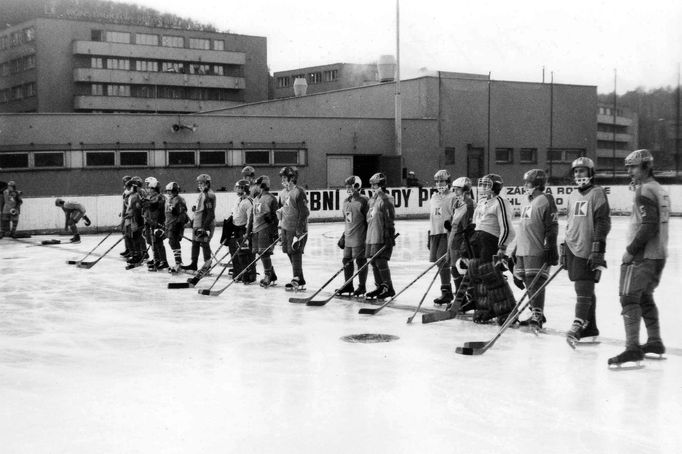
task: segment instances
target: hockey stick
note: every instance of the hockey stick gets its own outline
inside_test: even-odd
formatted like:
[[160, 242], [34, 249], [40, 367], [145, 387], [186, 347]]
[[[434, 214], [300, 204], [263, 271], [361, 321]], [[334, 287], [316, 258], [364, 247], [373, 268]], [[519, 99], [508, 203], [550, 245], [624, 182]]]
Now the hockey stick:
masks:
[[513, 315], [509, 317], [500, 328], [495, 336], [487, 342], [468, 342], [461, 346], [456, 348], [455, 352], [464, 355], [481, 355], [491, 348], [501, 336], [516, 320], [520, 314], [535, 298], [560, 272], [564, 268], [560, 266], [552, 275], [549, 279], [542, 284], [539, 289], [520, 306], [516, 312], [512, 312]]
[[[338, 290], [343, 289], [345, 286], [351, 284], [353, 280], [360, 272], [366, 268], [386, 249], [388, 245], [384, 245], [361, 267], [359, 267], [353, 275], [336, 291], [328, 298], [324, 300], [317, 300], [308, 299], [308, 301], [305, 301], [306, 305], [309, 306], [324, 306], [339, 293]], [[397, 238], [400, 235], [397, 232], [393, 237], [393, 239]], [[290, 298], [290, 302], [304, 302], [304, 301], [293, 301]]]
[[407, 319], [407, 323], [410, 324], [413, 320], [416, 315], [419, 311], [427, 295], [431, 289], [436, 279], [440, 274], [442, 267], [439, 267], [433, 278], [422, 297], [414, 313]]
[[90, 269], [91, 268], [96, 264], [105, 256], [115, 247], [122, 241], [123, 241], [125, 237], [121, 236], [115, 243], [98, 258], [95, 261], [91, 262], [81, 262], [76, 265], [77, 267], [82, 268]]
[[[168, 283], [168, 289], [184, 289], [194, 287], [198, 282], [200, 280], [207, 275], [216, 267], [221, 264], [221, 261], [225, 259], [230, 253], [228, 250], [221, 258], [213, 263], [208, 269], [204, 271], [203, 267], [196, 275], [192, 277], [187, 279], [186, 282], [172, 282]], [[227, 262], [227, 266], [232, 263], [232, 258]], [[222, 275], [226, 268], [222, 269], [220, 274]]]
[[289, 298], [289, 303], [308, 303], [326, 287], [330, 283], [345, 269], [345, 266], [335, 272], [333, 276], [322, 285], [312, 296], [305, 298]]
[[76, 265], [82, 262], [83, 261], [93, 253], [113, 232], [113, 231], [108, 234], [91, 250], [81, 259], [79, 260], [67, 260], [66, 264]]
[[[236, 276], [224, 287], [222, 289], [214, 291], [212, 288], [215, 284], [217, 280], [207, 289], [199, 289], [197, 293], [204, 295], [217, 296], [221, 294], [247, 272], [251, 266], [261, 259], [264, 254], [269, 250], [273, 248], [277, 243], [281, 241], [281, 237], [279, 237], [269, 245], [261, 254], [257, 255], [255, 259], [250, 263]], [[307, 232], [301, 237], [302, 239], [306, 234], [307, 236]]]
[[358, 313], [361, 314], [372, 315], [376, 314], [386, 307], [396, 299], [406, 290], [410, 287], [418, 280], [435, 267], [439, 265], [439, 262], [448, 256], [447, 252], [414, 279], [406, 286], [402, 289], [395, 295], [377, 308], [361, 308]]

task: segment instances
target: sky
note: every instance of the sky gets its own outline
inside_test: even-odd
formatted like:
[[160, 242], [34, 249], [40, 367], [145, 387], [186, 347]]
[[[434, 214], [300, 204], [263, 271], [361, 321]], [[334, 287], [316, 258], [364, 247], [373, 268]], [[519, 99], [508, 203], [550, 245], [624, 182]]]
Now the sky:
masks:
[[[492, 79], [537, 82], [544, 80], [567, 84], [596, 85], [599, 93], [612, 93], [615, 85], [619, 94], [641, 87], [647, 89], [677, 85], [682, 57], [682, 0], [615, 0], [529, 1], [476, 0], [472, 1], [400, 0], [400, 55], [401, 79], [418, 76], [426, 71], [450, 71], [492, 75]], [[384, 54], [396, 54], [396, 0], [345, 0], [341, 2], [317, 0], [268, 1], [264, 0], [130, 0], [123, 3], [134, 3], [214, 25], [221, 31], [266, 37], [268, 41], [268, 64], [271, 72], [332, 63], [371, 63]]]

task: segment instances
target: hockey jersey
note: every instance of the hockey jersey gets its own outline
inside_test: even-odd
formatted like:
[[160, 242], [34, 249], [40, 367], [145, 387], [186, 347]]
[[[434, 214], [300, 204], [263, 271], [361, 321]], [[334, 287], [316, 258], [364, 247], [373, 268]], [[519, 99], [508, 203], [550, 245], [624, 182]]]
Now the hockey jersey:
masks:
[[604, 242], [610, 230], [610, 210], [607, 197], [603, 188], [599, 186], [591, 186], [583, 190], [575, 190], [568, 196], [568, 216], [565, 241], [567, 246], [576, 257], [587, 259], [592, 251], [592, 242]]
[[282, 220], [281, 225], [283, 230], [294, 231], [296, 235], [301, 235], [307, 231], [307, 220], [310, 213], [307, 204], [307, 197], [304, 190], [298, 186], [294, 186], [291, 190], [283, 189], [279, 197], [279, 203], [282, 209]]
[[540, 256], [544, 254], [545, 245], [551, 244], [556, 245], [556, 239], [558, 232], [558, 216], [556, 204], [551, 194], [538, 194], [525, 196], [522, 206], [519, 227], [516, 237], [516, 255], [521, 256]]
[[515, 239], [515, 232], [512, 223], [512, 212], [510, 202], [503, 197], [498, 195], [487, 199], [481, 198], [478, 203], [474, 213], [475, 230], [486, 232], [498, 238], [498, 248], [506, 252], [507, 246]]
[[455, 211], [456, 199], [453, 193], [448, 190], [442, 194], [437, 192], [432, 195], [430, 201], [430, 235], [445, 234], [447, 232], [444, 226], [444, 221], [451, 219], [454, 212]]
[[382, 190], [376, 190], [369, 201], [368, 222], [366, 240], [366, 244], [384, 244], [387, 237], [392, 237], [395, 231], [394, 221], [395, 217], [395, 211], [393, 198]]
[[344, 201], [343, 209], [345, 229], [344, 230], [344, 241], [346, 247], [358, 247], [364, 245], [367, 232], [367, 219], [369, 208], [369, 198], [360, 194], [353, 194]]
[[258, 232], [270, 226], [276, 231], [277, 221], [276, 213], [277, 207], [277, 201], [274, 195], [268, 192], [263, 192], [253, 200], [253, 208], [250, 221], [249, 222], [251, 232]]
[[215, 193], [210, 189], [206, 192], [201, 192], [197, 201], [195, 213], [194, 212], [193, 228], [211, 229], [215, 227], [215, 219], [216, 197]]
[[670, 201], [668, 193], [658, 182], [653, 179], [645, 182], [636, 188], [633, 207], [627, 237], [628, 242], [627, 251], [637, 258], [652, 259], [665, 259], [668, 254], [668, 249]]

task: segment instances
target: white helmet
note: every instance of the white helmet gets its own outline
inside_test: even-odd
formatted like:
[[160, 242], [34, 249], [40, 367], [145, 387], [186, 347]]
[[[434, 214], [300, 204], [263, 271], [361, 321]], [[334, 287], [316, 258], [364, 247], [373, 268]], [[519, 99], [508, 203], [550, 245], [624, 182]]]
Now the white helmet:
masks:
[[146, 186], [151, 189], [158, 188], [159, 184], [158, 180], [154, 177], [150, 176], [151, 177], [147, 177], [144, 181]]
[[434, 175], [434, 182], [435, 186], [438, 190], [439, 193], [443, 193], [449, 188], [451, 181], [451, 177], [448, 171], [443, 169], [437, 171]]

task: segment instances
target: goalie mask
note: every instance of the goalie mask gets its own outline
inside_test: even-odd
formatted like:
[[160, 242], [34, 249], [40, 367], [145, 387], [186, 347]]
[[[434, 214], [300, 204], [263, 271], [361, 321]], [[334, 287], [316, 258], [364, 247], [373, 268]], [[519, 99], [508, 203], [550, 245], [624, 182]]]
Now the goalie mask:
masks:
[[576, 186], [581, 189], [590, 186], [595, 173], [594, 168], [594, 162], [590, 158], [584, 157], [580, 157], [572, 162], [571, 168]]
[[356, 191], [359, 191], [362, 186], [362, 182], [360, 178], [360, 177], [354, 175], [347, 178], [346, 179], [344, 183], [348, 194], [351, 194]]
[[441, 194], [445, 193], [448, 189], [451, 182], [450, 173], [446, 170], [438, 170], [434, 176], [434, 184], [439, 193]]
[[488, 174], [478, 180], [478, 193], [479, 197], [489, 198], [495, 195], [498, 195], [501, 190], [503, 185], [503, 181], [500, 175], [494, 174]]

